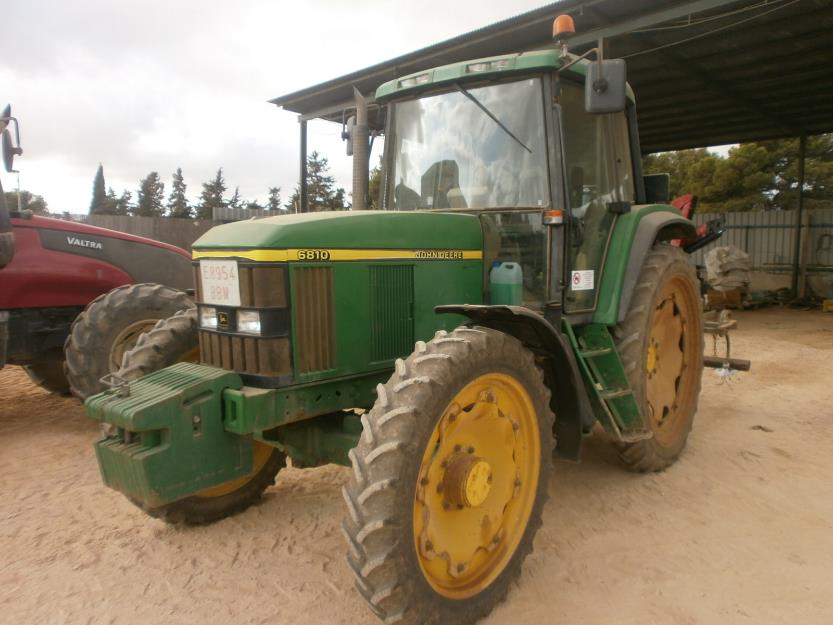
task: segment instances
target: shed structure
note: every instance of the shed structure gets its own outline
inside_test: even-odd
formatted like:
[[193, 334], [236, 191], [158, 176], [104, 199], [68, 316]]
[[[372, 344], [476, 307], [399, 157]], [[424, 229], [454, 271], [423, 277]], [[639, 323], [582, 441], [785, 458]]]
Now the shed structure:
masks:
[[[582, 53], [603, 38], [606, 58], [626, 58], [628, 79], [636, 94], [641, 150], [646, 153], [800, 136], [800, 175], [797, 223], [802, 224], [804, 154], [807, 136], [833, 131], [833, 0], [562, 0], [352, 73], [270, 100], [276, 105], [299, 115], [301, 138], [301, 206], [306, 207], [306, 121], [318, 118], [340, 123], [354, 106], [353, 89], [360, 91], [370, 103], [369, 127], [381, 131], [382, 121], [372, 103], [375, 89], [385, 81], [445, 64], [552, 46], [551, 22], [559, 13], [573, 16], [577, 33], [569, 42], [571, 52]], [[793, 276], [793, 291], [797, 293], [801, 227], [795, 229]]]

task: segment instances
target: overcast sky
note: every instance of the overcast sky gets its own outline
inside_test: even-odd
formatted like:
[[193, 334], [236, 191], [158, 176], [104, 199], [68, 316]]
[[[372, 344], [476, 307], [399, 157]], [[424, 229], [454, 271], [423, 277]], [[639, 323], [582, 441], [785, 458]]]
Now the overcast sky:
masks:
[[[108, 187], [135, 192], [141, 177], [158, 170], [169, 192], [171, 172], [181, 165], [193, 200], [218, 167], [223, 166], [230, 194], [238, 184], [243, 198], [265, 200], [269, 186], [281, 186], [284, 200], [292, 193], [298, 176], [299, 131], [296, 116], [267, 103], [268, 99], [328, 80], [548, 3], [537, 0], [521, 0], [511, 3], [477, 0], [423, 0], [419, 2], [339, 2], [331, 0], [278, 1], [228, 0], [14, 0], [4, 4], [0, 49], [0, 106], [8, 102], [21, 122], [22, 157], [16, 161], [22, 187], [45, 197], [52, 212], [87, 213], [90, 202], [93, 178], [99, 162], [103, 164]], [[309, 146], [328, 157], [339, 183], [350, 191], [350, 162], [339, 139], [340, 126], [317, 121], [309, 127]], [[6, 190], [15, 189], [15, 177], [2, 171], [0, 177]]]

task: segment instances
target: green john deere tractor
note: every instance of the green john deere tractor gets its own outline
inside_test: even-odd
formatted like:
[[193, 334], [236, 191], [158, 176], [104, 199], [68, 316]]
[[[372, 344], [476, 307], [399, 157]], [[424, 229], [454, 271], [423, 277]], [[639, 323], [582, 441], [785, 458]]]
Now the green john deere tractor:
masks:
[[115, 387], [86, 401], [89, 416], [109, 426], [96, 451], [104, 481], [152, 515], [171, 522], [206, 523], [243, 509], [256, 502], [289, 457], [295, 467], [337, 463], [353, 467], [345, 489], [347, 557], [361, 593], [385, 623], [471, 623], [490, 611], [518, 575], [541, 522], [553, 454], [576, 461], [584, 437], [600, 422], [629, 470], [659, 471], [675, 461], [684, 447], [697, 407], [703, 362], [703, 332], [698, 280], [684, 248], [669, 242], [694, 235], [693, 225], [668, 204], [651, 202], [656, 186], [642, 177], [634, 99], [625, 83], [623, 61], [582, 60], [557, 47], [552, 50], [507, 55], [440, 67], [381, 85], [375, 95], [387, 118], [381, 210], [297, 214], [218, 226], [195, 243], [193, 251], [197, 308], [162, 321], [127, 354]]

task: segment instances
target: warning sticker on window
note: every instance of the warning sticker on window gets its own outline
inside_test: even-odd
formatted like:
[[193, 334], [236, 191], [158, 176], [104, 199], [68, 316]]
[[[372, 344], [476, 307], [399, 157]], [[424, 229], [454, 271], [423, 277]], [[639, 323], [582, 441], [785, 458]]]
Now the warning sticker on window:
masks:
[[592, 290], [594, 289], [594, 270], [580, 270], [571, 272], [571, 290], [575, 291]]

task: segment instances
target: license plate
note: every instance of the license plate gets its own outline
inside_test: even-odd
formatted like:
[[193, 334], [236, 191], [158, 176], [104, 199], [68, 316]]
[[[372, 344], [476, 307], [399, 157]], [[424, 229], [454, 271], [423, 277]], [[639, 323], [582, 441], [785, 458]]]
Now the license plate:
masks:
[[228, 306], [240, 306], [240, 291], [237, 262], [230, 260], [200, 260], [201, 292], [203, 303]]

